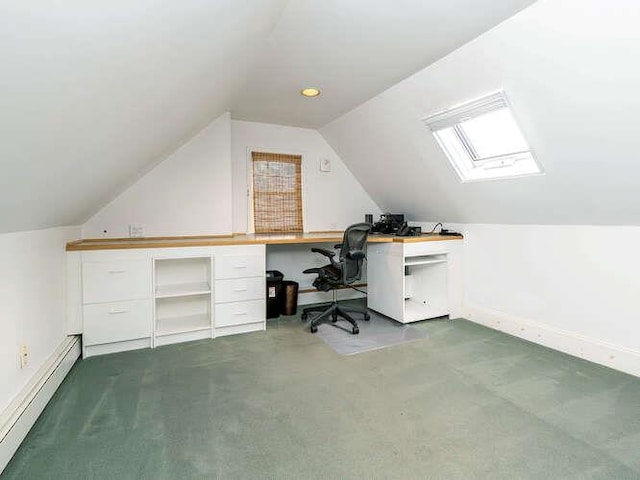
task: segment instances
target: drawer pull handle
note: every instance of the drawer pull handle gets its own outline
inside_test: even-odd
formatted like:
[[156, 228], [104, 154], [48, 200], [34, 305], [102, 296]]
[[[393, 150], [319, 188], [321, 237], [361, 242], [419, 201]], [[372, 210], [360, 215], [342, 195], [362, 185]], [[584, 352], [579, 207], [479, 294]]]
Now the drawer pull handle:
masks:
[[235, 312], [234, 315], [245, 315], [248, 313], [245, 311], [241, 311], [243, 312]]
[[111, 270], [107, 272], [110, 274], [120, 274], [125, 273], [128, 271], [124, 270]]
[[234, 268], [239, 269], [243, 269], [247, 268], [247, 265], [245, 264], [241, 264], [243, 265], [234, 265]]
[[247, 290], [247, 288], [245, 287], [238, 287], [240, 288], [235, 288], [234, 291], [237, 292], [242, 292]]
[[128, 310], [121, 309], [119, 310], [112, 310], [108, 312], [110, 315], [123, 314], [128, 313]]

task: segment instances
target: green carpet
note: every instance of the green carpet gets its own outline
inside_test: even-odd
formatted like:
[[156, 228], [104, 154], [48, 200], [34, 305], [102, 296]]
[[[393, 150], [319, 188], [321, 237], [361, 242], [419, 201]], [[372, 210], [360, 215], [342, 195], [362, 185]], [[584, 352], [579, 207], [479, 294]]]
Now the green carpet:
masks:
[[417, 326], [428, 331], [429, 339], [351, 356], [339, 356], [318, 337], [307, 333], [296, 317], [271, 322], [265, 332], [92, 358], [77, 363], [7, 468], [1, 479], [373, 479], [640, 479], [640, 380], [461, 320], [423, 322]]

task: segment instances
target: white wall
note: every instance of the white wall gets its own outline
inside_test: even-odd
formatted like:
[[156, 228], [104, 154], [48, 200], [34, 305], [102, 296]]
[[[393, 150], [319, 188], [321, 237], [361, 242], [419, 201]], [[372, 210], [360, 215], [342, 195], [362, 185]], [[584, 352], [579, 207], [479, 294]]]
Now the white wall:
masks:
[[579, 356], [640, 376], [640, 283], [638, 277], [640, 270], [640, 227], [499, 225], [472, 224], [461, 227], [465, 233], [465, 301], [470, 319]]
[[[0, 412], [3, 411], [65, 338], [66, 319], [65, 300], [66, 264], [65, 243], [80, 237], [80, 227], [59, 227], [54, 229], [4, 234], [0, 235], [0, 267], [4, 278], [0, 285], [0, 379]], [[26, 368], [20, 369], [19, 353], [22, 345], [27, 345], [29, 350], [29, 362]]]
[[[640, 145], [636, 115], [640, 108], [640, 63], [633, 60], [640, 57], [640, 2], [633, 0], [540, 0], [478, 38], [322, 128], [321, 132], [382, 209], [409, 213], [412, 218], [423, 220], [440, 219], [468, 223], [623, 225], [640, 225], [640, 203], [636, 200], [640, 185], [640, 164], [636, 160]], [[546, 174], [542, 176], [461, 184], [433, 137], [420, 120], [426, 115], [504, 87], [516, 116]]]
[[[246, 232], [248, 220], [248, 201], [247, 194], [248, 176], [247, 167], [251, 149], [302, 155], [304, 231], [340, 230], [353, 223], [364, 221], [364, 213], [380, 214], [379, 209], [339, 157], [316, 130], [242, 121], [232, 121], [233, 201], [233, 232]], [[301, 289], [310, 288], [315, 275], [302, 275], [302, 270], [327, 263], [325, 257], [309, 252], [312, 246], [327, 248], [329, 245], [292, 245], [287, 247], [269, 246], [267, 250], [267, 268], [278, 270], [285, 274], [285, 279], [299, 281]], [[331, 172], [320, 172], [320, 161], [323, 157], [331, 160]], [[300, 303], [325, 300], [326, 295], [309, 295], [300, 299]], [[352, 292], [341, 292], [344, 298]]]
[[88, 220], [83, 227], [83, 237], [129, 237], [129, 224], [137, 223], [145, 225], [145, 236], [170, 236], [216, 234], [228, 234], [232, 233], [231, 201], [230, 114], [225, 113], [209, 125]]
[[[364, 221], [365, 213], [379, 214], [379, 209], [339, 157], [316, 130], [242, 121], [232, 121], [233, 203], [233, 232], [247, 232], [248, 203], [247, 192], [248, 179], [247, 175], [248, 155], [251, 149], [285, 153], [302, 154], [304, 226], [305, 231], [339, 230], [353, 223]], [[320, 172], [320, 161], [323, 157], [331, 160], [332, 168], [331, 172]]]

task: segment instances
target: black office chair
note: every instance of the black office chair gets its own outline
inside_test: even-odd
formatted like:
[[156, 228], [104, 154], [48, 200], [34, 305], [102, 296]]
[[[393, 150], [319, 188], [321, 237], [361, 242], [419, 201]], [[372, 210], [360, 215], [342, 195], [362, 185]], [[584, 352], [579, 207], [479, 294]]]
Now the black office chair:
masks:
[[352, 325], [352, 334], [359, 334], [359, 328], [357, 323], [350, 314], [355, 313], [363, 314], [365, 320], [369, 320], [370, 316], [365, 308], [349, 307], [340, 306], [336, 299], [336, 289], [341, 286], [348, 286], [361, 278], [363, 264], [366, 257], [367, 238], [371, 228], [370, 223], [359, 223], [350, 226], [345, 230], [342, 243], [334, 247], [340, 250], [338, 262], [334, 259], [336, 252], [312, 247], [311, 252], [319, 253], [327, 257], [331, 263], [323, 267], [304, 270], [303, 274], [312, 273], [319, 275], [312, 284], [319, 291], [333, 291], [333, 304], [304, 308], [301, 318], [305, 322], [310, 312], [322, 312], [311, 320], [310, 327], [311, 333], [315, 333], [319, 324], [338, 321], [338, 317], [342, 317]]

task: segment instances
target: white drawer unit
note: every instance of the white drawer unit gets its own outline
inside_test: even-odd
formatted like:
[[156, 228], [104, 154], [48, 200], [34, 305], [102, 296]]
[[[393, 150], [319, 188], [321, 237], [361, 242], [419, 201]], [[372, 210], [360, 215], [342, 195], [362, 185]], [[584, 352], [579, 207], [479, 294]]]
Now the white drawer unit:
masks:
[[[225, 251], [215, 256], [215, 275], [217, 280], [222, 279], [239, 278], [260, 276], [264, 278], [265, 272], [265, 261], [263, 252], [249, 253], [234, 253], [226, 248]], [[237, 247], [243, 250], [248, 247]]]
[[151, 291], [151, 269], [149, 260], [140, 260], [102, 261], [95, 262], [89, 261], [82, 263], [82, 304], [87, 304], [149, 298]]
[[84, 327], [83, 342], [84, 347], [102, 344], [140, 339], [150, 337], [152, 328], [151, 319], [151, 301], [147, 299], [112, 303], [103, 303], [83, 306]]
[[215, 328], [252, 324], [265, 322], [265, 305], [263, 300], [254, 300], [250, 301], [216, 304], [215, 309]]
[[215, 255], [215, 273], [216, 278], [214, 292], [215, 299], [214, 318], [214, 337], [262, 330], [266, 329], [265, 286], [265, 247], [261, 245], [253, 245], [231, 248], [227, 247], [219, 249]]
[[265, 329], [265, 245], [250, 245], [198, 246], [175, 248], [154, 248], [71, 252], [68, 258], [69, 306], [68, 310], [73, 329], [70, 333], [83, 335], [83, 355], [87, 357], [102, 354], [236, 334]]
[[261, 277], [237, 278], [232, 279], [216, 280], [215, 285], [215, 299], [216, 303], [234, 302], [248, 300], [255, 300], [264, 299], [265, 295], [265, 280], [264, 275]]

